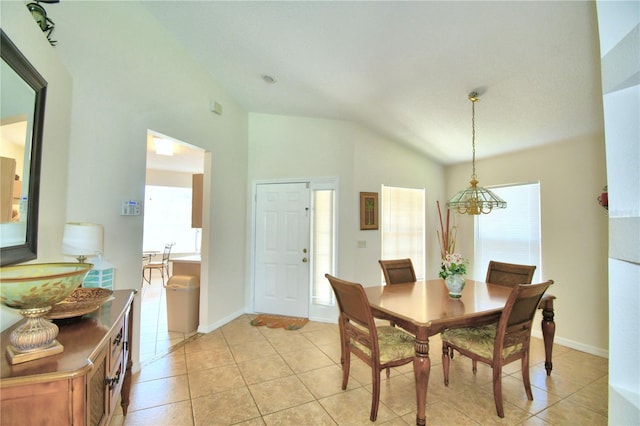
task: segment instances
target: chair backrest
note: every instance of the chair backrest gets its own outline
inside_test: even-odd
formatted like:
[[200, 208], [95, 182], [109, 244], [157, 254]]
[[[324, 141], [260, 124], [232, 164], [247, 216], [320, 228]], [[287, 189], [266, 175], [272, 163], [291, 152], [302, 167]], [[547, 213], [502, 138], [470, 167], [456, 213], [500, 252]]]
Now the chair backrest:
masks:
[[378, 351], [378, 338], [374, 320], [367, 296], [362, 285], [358, 283], [354, 283], [347, 281], [325, 274], [333, 289], [337, 299], [340, 312], [339, 322], [341, 333], [346, 341], [353, 339], [370, 350], [372, 354], [365, 354], [361, 351], [358, 351], [364, 355], [376, 359]]
[[522, 348], [516, 352], [520, 353], [528, 348], [533, 321], [537, 308], [542, 297], [549, 286], [553, 284], [553, 280], [549, 280], [539, 284], [519, 284], [514, 287], [506, 303], [497, 326], [494, 348], [494, 359], [501, 354], [503, 349], [517, 345], [522, 343]]
[[163, 253], [162, 262], [167, 264], [170, 258], [170, 255], [172, 247], [175, 245], [175, 242], [171, 242], [173, 243], [167, 243], [165, 246]]
[[407, 258], [408, 259], [386, 260], [379, 260], [379, 263], [382, 269], [386, 284], [394, 284], [412, 282], [416, 282], [416, 276], [411, 259]]
[[488, 267], [485, 282], [495, 284], [511, 286], [515, 286], [519, 284], [531, 284], [536, 267], [535, 265], [522, 265], [490, 261]]

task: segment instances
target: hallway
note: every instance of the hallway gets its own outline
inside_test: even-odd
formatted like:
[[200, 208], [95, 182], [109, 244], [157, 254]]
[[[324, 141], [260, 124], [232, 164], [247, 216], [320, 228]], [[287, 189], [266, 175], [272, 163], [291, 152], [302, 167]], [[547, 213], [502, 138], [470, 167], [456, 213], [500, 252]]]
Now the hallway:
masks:
[[168, 332], [167, 306], [166, 293], [159, 273], [153, 272], [150, 284], [145, 281], [141, 290], [142, 297], [141, 302], [140, 361], [143, 365], [170, 353], [172, 347], [183, 342], [186, 339], [196, 334], [196, 330], [190, 333]]

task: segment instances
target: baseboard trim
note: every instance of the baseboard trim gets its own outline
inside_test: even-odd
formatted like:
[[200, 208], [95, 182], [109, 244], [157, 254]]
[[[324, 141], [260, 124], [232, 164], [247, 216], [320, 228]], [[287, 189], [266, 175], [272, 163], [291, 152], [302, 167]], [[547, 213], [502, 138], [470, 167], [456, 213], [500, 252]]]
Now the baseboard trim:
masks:
[[199, 325], [197, 332], [206, 334], [215, 330], [223, 326], [244, 314], [245, 313], [243, 310], [239, 310], [211, 324], [205, 326]]
[[[609, 358], [609, 351], [606, 349], [598, 348], [590, 345], [586, 345], [582, 343], [556, 336], [554, 338], [554, 343], [568, 347], [576, 350], [605, 358]], [[532, 330], [532, 336], [538, 338], [543, 339], [542, 332], [538, 330]]]

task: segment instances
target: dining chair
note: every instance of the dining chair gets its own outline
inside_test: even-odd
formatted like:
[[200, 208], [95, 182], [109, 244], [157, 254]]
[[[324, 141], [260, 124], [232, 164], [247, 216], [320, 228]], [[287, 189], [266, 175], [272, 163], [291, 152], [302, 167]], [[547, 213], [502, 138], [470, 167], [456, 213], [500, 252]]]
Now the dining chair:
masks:
[[490, 261], [487, 270], [485, 282], [495, 284], [513, 286], [520, 284], [531, 284], [536, 267], [535, 265], [525, 265], [506, 263], [494, 261]]
[[[485, 282], [495, 284], [509, 286], [513, 287], [519, 284], [531, 284], [536, 267], [535, 265], [524, 265], [490, 261], [487, 270]], [[550, 294], [544, 294], [537, 308], [542, 311], [543, 323], [543, 329], [548, 326], [551, 334], [555, 333], [555, 324], [553, 320], [554, 315], [553, 310], [553, 301], [556, 297]], [[551, 357], [553, 346], [553, 338], [549, 339], [545, 338], [544, 343], [547, 356], [545, 362], [545, 367], [548, 375], [551, 375], [552, 363]], [[474, 368], [477, 363], [474, 362]]]
[[[535, 265], [525, 265], [515, 264], [493, 261], [489, 261], [485, 282], [493, 284], [502, 285], [513, 287], [519, 284], [531, 284], [536, 267]], [[474, 373], [477, 369], [477, 361], [473, 359], [472, 366]], [[453, 348], [450, 353], [450, 357], [453, 358]]]
[[410, 257], [405, 259], [389, 260], [378, 260], [383, 272], [386, 284], [390, 285], [394, 284], [412, 282], [416, 282], [416, 276]]
[[[502, 391], [502, 367], [517, 360], [521, 360], [522, 376], [526, 394], [529, 400], [533, 400], [529, 372], [529, 350], [532, 324], [536, 310], [544, 293], [549, 286], [553, 284], [553, 279], [539, 284], [519, 284], [514, 286], [497, 323], [480, 326], [449, 329], [441, 333], [442, 345], [442, 356], [445, 386], [449, 385], [450, 351], [454, 349], [473, 360], [482, 362], [490, 366], [493, 370], [493, 390], [496, 409], [498, 416], [504, 418]], [[477, 372], [474, 364], [474, 374]]]
[[[168, 280], [169, 276], [169, 264], [171, 249], [175, 244], [174, 242], [165, 244], [165, 245], [161, 261], [150, 261], [143, 265], [143, 277], [147, 282], [151, 282], [152, 275], [152, 271], [156, 270], [160, 272], [163, 284], [164, 287], [165, 283], [165, 273]], [[145, 276], [148, 270], [148, 278]]]
[[[412, 262], [410, 258], [405, 259], [383, 260], [379, 260], [380, 265], [387, 285], [400, 284], [398, 283], [416, 282], [416, 277]], [[395, 326], [394, 322], [390, 320], [390, 326]], [[389, 375], [389, 369], [387, 369], [387, 378]]]
[[351, 352], [371, 367], [373, 388], [370, 420], [376, 421], [380, 396], [380, 372], [384, 369], [403, 365], [413, 362], [415, 352], [414, 345], [414, 337], [400, 329], [389, 326], [376, 326], [367, 297], [361, 284], [350, 282], [325, 274], [335, 293], [339, 308], [339, 326], [341, 345], [341, 361], [343, 373], [342, 390], [346, 390], [349, 377]]

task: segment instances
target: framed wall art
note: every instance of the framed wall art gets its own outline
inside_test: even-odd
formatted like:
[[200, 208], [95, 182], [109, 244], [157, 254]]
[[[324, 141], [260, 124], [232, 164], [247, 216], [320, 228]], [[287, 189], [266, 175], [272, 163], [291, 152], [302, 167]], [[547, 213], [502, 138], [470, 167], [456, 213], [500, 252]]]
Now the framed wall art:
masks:
[[379, 226], [379, 219], [378, 196], [378, 192], [360, 192], [360, 230], [377, 230]]

